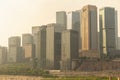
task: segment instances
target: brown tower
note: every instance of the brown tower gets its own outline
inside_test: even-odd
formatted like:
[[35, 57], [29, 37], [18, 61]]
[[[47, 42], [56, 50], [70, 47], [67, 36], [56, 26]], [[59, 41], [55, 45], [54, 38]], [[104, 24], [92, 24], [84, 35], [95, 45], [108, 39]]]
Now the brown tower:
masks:
[[84, 6], [82, 9], [81, 20], [82, 18], [81, 23], [81, 38], [82, 44], [81, 42], [82, 47], [82, 51], [85, 50], [97, 50], [98, 48], [98, 42], [97, 27], [97, 7], [92, 5], [86, 5], [88, 6]]

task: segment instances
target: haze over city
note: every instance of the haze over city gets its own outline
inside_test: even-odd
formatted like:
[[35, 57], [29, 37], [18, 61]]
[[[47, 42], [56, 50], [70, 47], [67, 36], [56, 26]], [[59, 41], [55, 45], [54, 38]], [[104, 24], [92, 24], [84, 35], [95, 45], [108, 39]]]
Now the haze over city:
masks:
[[0, 80], [2, 79], [9, 80], [13, 79], [17, 80], [19, 79], [32, 80], [41, 79], [45, 80], [50, 78], [50, 80], [57, 79], [64, 80], [68, 79], [82, 80], [86, 79], [93, 80], [103, 80], [101, 79], [108, 80], [120, 80], [120, 22], [120, 7], [119, 5], [120, 1], [116, 0], [112, 1], [108, 0], [107, 1], [101, 0], [58, 0], [29, 0], [20, 0], [22, 1], [13, 0], [9, 1], [5, 0], [4, 1], [0, 0], [0, 33], [0, 74]]
[[87, 0], [0, 0], [0, 37], [1, 37], [0, 41], [0, 45], [5, 46], [7, 46], [8, 42], [8, 38], [11, 36], [20, 36], [24, 33], [31, 33], [31, 30], [32, 26], [38, 26], [50, 23], [55, 23], [55, 19], [56, 11], [65, 11], [70, 12], [68, 11], [73, 11], [81, 9], [84, 5], [90, 4], [95, 5], [99, 8], [107, 6], [114, 7], [118, 12], [118, 33], [120, 37], [120, 27], [119, 29], [120, 22], [119, 24], [120, 16], [120, 4], [119, 6], [120, 0]]

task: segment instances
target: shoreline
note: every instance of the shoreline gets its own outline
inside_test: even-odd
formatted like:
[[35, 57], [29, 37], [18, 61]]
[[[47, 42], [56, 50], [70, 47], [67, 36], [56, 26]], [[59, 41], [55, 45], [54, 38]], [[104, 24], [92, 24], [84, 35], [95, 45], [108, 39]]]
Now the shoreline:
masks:
[[45, 79], [40, 76], [39, 77], [37, 76], [28, 76], [16, 75], [0, 75], [0, 80], [38, 80]]
[[[51, 72], [48, 74], [59, 77], [63, 76], [61, 77], [68, 76], [73, 76], [71, 77], [78, 76], [95, 76], [102, 77], [106, 76], [119, 77], [120, 75], [120, 70], [115, 71], [117, 70], [110, 70], [108, 71], [72, 71], [58, 72]], [[41, 77], [45, 78], [43, 76], [37, 75], [31, 75], [17, 74], [0, 74], [0, 78], [2, 76], [21, 76], [28, 77], [26, 76], [31, 77]]]

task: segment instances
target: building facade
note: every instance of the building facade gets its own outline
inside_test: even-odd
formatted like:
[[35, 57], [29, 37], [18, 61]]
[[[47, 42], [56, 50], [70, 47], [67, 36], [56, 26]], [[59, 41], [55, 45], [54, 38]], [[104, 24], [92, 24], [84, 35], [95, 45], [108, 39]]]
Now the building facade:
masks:
[[118, 50], [120, 50], [120, 37], [118, 37]]
[[72, 12], [68, 12], [67, 17], [67, 28], [70, 29], [74, 30], [79, 32], [80, 30], [80, 11], [70, 11]]
[[22, 45], [31, 44], [33, 44], [33, 38], [32, 34], [26, 33], [24, 34], [22, 34]]
[[24, 58], [23, 53], [22, 47], [20, 46], [21, 42], [21, 38], [18, 36], [13, 36], [15, 37], [10, 37], [9, 40], [8, 45], [9, 43], [8, 47], [9, 45], [9, 51], [7, 56], [8, 58], [8, 62], [21, 62], [23, 59]]
[[46, 65], [46, 27], [48, 26], [45, 25], [40, 27], [40, 31], [38, 31], [37, 36], [37, 43], [36, 48], [37, 46], [37, 51], [36, 54], [37, 52], [36, 56], [38, 57], [36, 57], [38, 61], [38, 67], [42, 69], [45, 69]]
[[99, 18], [100, 16], [99, 20], [100, 18], [99, 22], [100, 20], [99, 24], [100, 22], [100, 39], [101, 43], [100, 41], [100, 47], [101, 53], [107, 55], [113, 50], [115, 50], [116, 46], [115, 39], [115, 9], [110, 7], [107, 7], [100, 9]]
[[66, 70], [72, 70], [73, 69], [72, 65], [72, 61], [75, 59], [78, 59], [78, 48], [79, 50], [78, 43], [78, 32], [73, 30], [65, 30], [67, 31], [63, 31], [62, 34], [62, 45], [61, 52], [62, 50], [61, 55], [61, 70], [65, 71]]
[[97, 50], [98, 48], [98, 38], [97, 23], [97, 7], [92, 5], [86, 5], [88, 6], [84, 6], [82, 9], [81, 14], [81, 30], [80, 28], [81, 32], [81, 35], [80, 33], [81, 37], [81, 42], [82, 40], [81, 45], [81, 49], [82, 51], [86, 50], [84, 51], [89, 50]]
[[51, 70], [56, 69], [60, 69], [60, 65], [61, 53], [61, 34], [59, 28], [61, 27], [56, 24], [49, 24], [47, 25], [46, 34], [46, 69]]
[[57, 24], [61, 25], [65, 30], [67, 26], [67, 16], [65, 11], [59, 11], [57, 12], [56, 13], [56, 24]]
[[7, 62], [7, 47], [0, 47], [0, 64], [8, 63]]
[[81, 24], [81, 10], [76, 10], [78, 11], [74, 11], [68, 12], [67, 17], [67, 29], [71, 29], [77, 31], [78, 33], [78, 37], [79, 41], [78, 45], [79, 43], [79, 50], [81, 50], [81, 34], [80, 36], [81, 33], [80, 28], [81, 30], [80, 26], [81, 28], [80, 22]]
[[33, 59], [35, 56], [34, 52], [35, 48], [34, 50], [33, 38], [32, 34], [25, 33], [27, 34], [23, 34], [22, 37], [22, 45], [24, 52], [25, 57], [25, 61], [29, 61], [33, 60]]
[[37, 55], [37, 34], [39, 30], [40, 32], [40, 26], [33, 26], [32, 29], [33, 41], [34, 47], [35, 45], [35, 49], [34, 52], [35, 50], [34, 54], [36, 59]]
[[118, 13], [119, 12], [115, 11], [115, 39], [116, 45], [116, 49], [118, 49]]

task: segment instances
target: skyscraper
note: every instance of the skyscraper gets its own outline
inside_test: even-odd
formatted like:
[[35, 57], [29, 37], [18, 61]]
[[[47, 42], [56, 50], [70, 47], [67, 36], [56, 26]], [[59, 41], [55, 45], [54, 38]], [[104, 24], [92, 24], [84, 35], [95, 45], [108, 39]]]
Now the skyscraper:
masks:
[[38, 67], [42, 69], [45, 69], [46, 63], [46, 28], [47, 26], [46, 25], [42, 25], [41, 27], [40, 25], [40, 31], [38, 31], [37, 36], [37, 42], [36, 49], [37, 47], [36, 57], [38, 61]]
[[84, 51], [89, 50], [97, 50], [98, 48], [98, 41], [97, 26], [97, 7], [92, 5], [86, 5], [88, 6], [84, 6], [82, 9], [81, 14], [81, 19], [82, 17], [81, 22], [81, 35], [80, 33], [81, 37], [82, 44], [81, 42], [82, 46], [80, 47], [82, 47], [82, 51], [86, 50]]
[[70, 11], [72, 12], [68, 12], [67, 17], [67, 29], [71, 29], [79, 32], [80, 30], [80, 11]]
[[116, 49], [118, 49], [118, 13], [119, 12], [115, 11], [115, 39], [116, 45]]
[[67, 19], [66, 12], [64, 11], [59, 11], [57, 12], [56, 13], [56, 24], [57, 24], [61, 25], [65, 30], [67, 26]]
[[120, 50], [120, 37], [118, 37], [118, 50]]
[[33, 41], [33, 43], [35, 47], [34, 54], [36, 58], [37, 56], [37, 47], [36, 49], [37, 45], [37, 34], [39, 30], [40, 32], [40, 26], [33, 26], [32, 29]]
[[23, 56], [22, 49], [20, 45], [21, 45], [21, 38], [18, 36], [12, 36], [14, 37], [10, 37], [9, 40], [8, 45], [9, 43], [8, 47], [9, 45], [9, 51], [7, 56], [8, 58], [8, 62], [18, 62], [22, 61], [24, 57]]
[[80, 20], [81, 22], [80, 18], [81, 20], [80, 14], [81, 16], [81, 10], [76, 10], [78, 11], [74, 11], [68, 12], [67, 17], [67, 29], [71, 29], [77, 31], [78, 32], [78, 36], [79, 44], [78, 42], [79, 46], [79, 49], [81, 49], [81, 38], [80, 31], [81, 33], [80, 28]]
[[22, 34], [22, 46], [24, 50], [25, 60], [26, 61], [31, 61], [34, 57], [36, 55], [32, 54], [34, 53], [34, 49], [33, 38], [32, 34], [26, 33], [27, 34]]
[[59, 30], [60, 26], [56, 24], [49, 24], [47, 25], [46, 34], [46, 69], [50, 70], [51, 68], [51, 70], [54, 69], [59, 69], [60, 67], [61, 52], [61, 30]]
[[99, 24], [100, 22], [100, 38], [101, 40], [100, 39], [101, 43], [100, 41], [101, 46], [100, 44], [101, 53], [108, 55], [113, 49], [114, 51], [116, 46], [115, 41], [115, 9], [110, 7], [106, 7], [101, 9], [100, 8], [99, 18], [100, 16], [99, 20], [100, 18], [99, 22], [100, 20]]
[[65, 71], [66, 70], [72, 70], [73, 68], [72, 67], [72, 63], [73, 59], [78, 59], [78, 32], [73, 30], [66, 30], [62, 32], [62, 38], [61, 43], [62, 43], [61, 47], [62, 45], [61, 52], [62, 50], [61, 55], [61, 70]]

